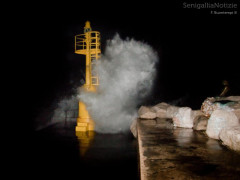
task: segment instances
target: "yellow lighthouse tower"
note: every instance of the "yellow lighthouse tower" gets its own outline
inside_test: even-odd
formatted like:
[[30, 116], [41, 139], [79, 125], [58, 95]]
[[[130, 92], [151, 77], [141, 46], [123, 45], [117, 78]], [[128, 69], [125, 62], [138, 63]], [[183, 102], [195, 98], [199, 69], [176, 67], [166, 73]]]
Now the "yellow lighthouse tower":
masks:
[[[99, 80], [96, 66], [97, 66], [96, 62], [100, 57], [101, 53], [100, 46], [100, 33], [97, 31], [92, 31], [89, 20], [85, 24], [84, 30], [84, 34], [76, 35], [75, 38], [75, 53], [78, 54], [85, 55], [86, 57], [86, 70], [85, 83], [81, 89], [83, 91], [96, 92], [99, 84]], [[93, 131], [94, 129], [94, 122], [86, 108], [86, 105], [81, 101], [79, 101], [79, 112], [77, 120], [76, 132], [82, 132]]]

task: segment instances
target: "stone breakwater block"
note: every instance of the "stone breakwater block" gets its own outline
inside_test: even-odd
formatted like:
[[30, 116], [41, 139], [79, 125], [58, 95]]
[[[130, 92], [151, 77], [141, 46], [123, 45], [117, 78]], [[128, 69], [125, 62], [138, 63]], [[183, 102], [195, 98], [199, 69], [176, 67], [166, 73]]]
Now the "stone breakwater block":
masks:
[[227, 127], [222, 129], [219, 135], [220, 139], [222, 140], [223, 144], [227, 146], [231, 149], [237, 151], [239, 151], [240, 153], [240, 126], [238, 127]]
[[[231, 96], [227, 97], [208, 97], [202, 104], [201, 109], [206, 116], [211, 116], [214, 110], [221, 109], [231, 110], [235, 110], [236, 112], [237, 117], [239, 118], [238, 110], [240, 109], [240, 96]], [[230, 102], [225, 102], [223, 101], [228, 101]]]
[[227, 127], [234, 126], [239, 126], [239, 122], [237, 117], [236, 116], [232, 111], [222, 110], [214, 110], [208, 121], [207, 129], [206, 130], [206, 134], [211, 138], [215, 139], [219, 139], [219, 134], [222, 129]]
[[137, 118], [133, 120], [130, 127], [130, 130], [135, 138], [137, 138]]
[[200, 110], [192, 110], [193, 114], [193, 119], [194, 119], [199, 116], [204, 116], [204, 113]]
[[141, 121], [140, 119], [141, 123], [147, 126], [155, 126], [157, 124], [157, 120], [155, 119], [141, 119]]
[[208, 97], [202, 104], [201, 109], [204, 114], [209, 117], [216, 108], [217, 107], [213, 104], [215, 100], [215, 98], [213, 97]]
[[158, 104], [152, 107], [152, 109], [156, 112], [159, 110], [163, 110], [161, 109], [166, 110], [167, 110], [167, 109], [170, 105], [164, 102], [162, 102]]
[[172, 117], [176, 116], [176, 114], [177, 114], [180, 107], [174, 106], [169, 106], [167, 109], [166, 114], [166, 118], [174, 118]]
[[202, 115], [198, 116], [195, 118], [194, 119], [193, 129], [196, 130], [206, 130], [207, 129], [208, 119], [206, 116], [200, 116]]
[[237, 117], [239, 120], [240, 123], [240, 109], [236, 109], [234, 110], [233, 111], [233, 112]]
[[192, 128], [193, 126], [193, 112], [191, 108], [187, 107], [181, 107], [173, 118], [173, 122], [174, 126], [186, 128]]
[[159, 118], [166, 118], [167, 109], [170, 105], [164, 102], [162, 102], [156, 105], [151, 108], [155, 113], [156, 111], [156, 116]]
[[144, 119], [155, 119], [157, 117], [155, 112], [149, 107], [143, 106], [142, 105], [138, 111], [138, 114], [139, 118]]
[[192, 115], [193, 121], [193, 129], [196, 130], [206, 130], [207, 122], [208, 118], [206, 117], [205, 117], [204, 113], [200, 110], [193, 110], [192, 113], [193, 111]]

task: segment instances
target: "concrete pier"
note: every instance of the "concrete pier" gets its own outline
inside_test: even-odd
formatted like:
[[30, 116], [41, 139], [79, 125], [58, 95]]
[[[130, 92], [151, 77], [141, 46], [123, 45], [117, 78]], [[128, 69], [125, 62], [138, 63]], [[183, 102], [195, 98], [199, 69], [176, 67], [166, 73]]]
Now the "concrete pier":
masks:
[[204, 132], [198, 131], [194, 131], [193, 129], [179, 128], [172, 127], [171, 119], [143, 120], [139, 119], [137, 120], [140, 168], [140, 174], [141, 180], [180, 179], [240, 179], [240, 153], [228, 149], [222, 145], [220, 141], [208, 138]]

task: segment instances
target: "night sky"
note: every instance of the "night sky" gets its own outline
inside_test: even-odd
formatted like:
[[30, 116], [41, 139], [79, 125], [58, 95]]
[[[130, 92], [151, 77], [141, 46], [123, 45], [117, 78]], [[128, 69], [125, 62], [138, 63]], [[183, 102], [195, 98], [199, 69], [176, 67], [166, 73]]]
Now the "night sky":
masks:
[[[210, 9], [189, 9], [183, 8], [183, 2], [194, 2], [192, 1], [182, 1], [172, 2], [156, 1], [155, 3], [141, 2], [135, 6], [132, 4], [112, 1], [110, 5], [87, 3], [83, 4], [79, 3], [75, 4], [36, 4], [22, 12], [24, 14], [18, 26], [15, 27], [16, 32], [20, 29], [19, 34], [24, 42], [24, 51], [22, 52], [25, 57], [21, 63], [23, 76], [16, 77], [18, 87], [20, 86], [24, 87], [24, 98], [29, 99], [29, 112], [32, 120], [38, 116], [43, 110], [49, 108], [50, 111], [59, 99], [71, 95], [76, 87], [80, 85], [80, 82], [84, 68], [84, 59], [81, 55], [74, 54], [74, 36], [78, 34], [82, 34], [85, 21], [89, 20], [93, 30], [100, 31], [101, 35], [102, 51], [103, 52], [107, 40], [110, 39], [117, 33], [124, 39], [127, 37], [148, 43], [158, 54], [161, 62], [157, 65], [158, 75], [155, 84], [154, 91], [146, 103], [155, 103], [163, 101], [170, 102], [180, 98], [184, 99], [181, 105], [187, 105], [195, 108], [199, 108], [202, 101], [207, 97], [219, 95], [223, 88], [222, 81], [225, 79], [229, 81], [231, 90], [229, 95], [240, 95], [239, 82], [239, 68], [238, 64], [239, 58], [239, 10], [237, 15], [216, 15], [210, 14]], [[24, 79], [24, 83], [20, 80]]]

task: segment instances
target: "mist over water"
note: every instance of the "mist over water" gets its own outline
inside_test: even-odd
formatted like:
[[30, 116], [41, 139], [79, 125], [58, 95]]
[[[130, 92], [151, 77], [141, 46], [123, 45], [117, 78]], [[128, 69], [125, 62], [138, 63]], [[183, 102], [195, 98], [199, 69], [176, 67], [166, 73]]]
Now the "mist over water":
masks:
[[156, 72], [155, 66], [158, 61], [158, 55], [148, 44], [128, 38], [125, 40], [121, 39], [117, 33], [113, 39], [107, 41], [107, 44], [104, 52], [98, 62], [98, 71], [100, 82], [98, 89], [98, 93], [80, 91], [79, 94], [74, 95], [69, 99], [62, 99], [58, 104], [58, 108], [56, 108], [52, 120], [53, 122], [64, 121], [66, 110], [77, 109], [78, 105], [77, 101], [81, 100], [87, 105], [87, 109], [90, 113], [92, 118], [95, 122], [95, 131], [102, 133], [117, 133], [129, 130], [131, 122], [137, 117], [137, 106], [143, 102], [143, 101], [151, 92]]
[[103, 133], [116, 133], [128, 130], [132, 120], [137, 116], [137, 105], [143, 101], [148, 96], [151, 91], [156, 72], [155, 65], [157, 63], [158, 59], [157, 53], [147, 44], [131, 39], [122, 40], [117, 33], [113, 39], [108, 41], [105, 51], [98, 62], [98, 67], [100, 82], [97, 94], [86, 92], [81, 92], [77, 97], [86, 104], [89, 111], [96, 124], [96, 131]]

